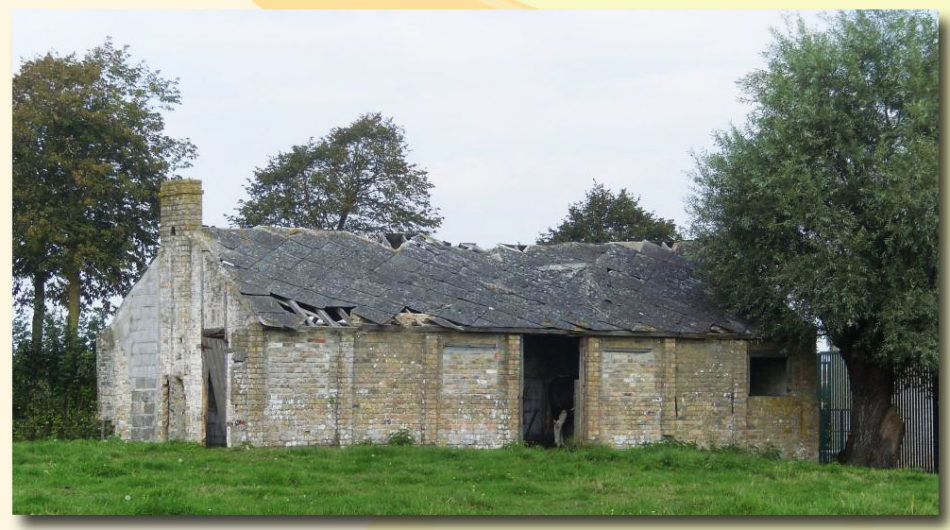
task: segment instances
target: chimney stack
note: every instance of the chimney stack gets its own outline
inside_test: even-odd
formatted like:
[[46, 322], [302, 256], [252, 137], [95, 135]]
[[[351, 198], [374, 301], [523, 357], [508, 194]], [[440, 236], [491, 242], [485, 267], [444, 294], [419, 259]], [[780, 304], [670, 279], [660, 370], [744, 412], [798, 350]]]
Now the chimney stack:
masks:
[[169, 237], [185, 234], [200, 229], [202, 222], [202, 196], [201, 181], [194, 179], [180, 179], [163, 181], [159, 194], [160, 208], [160, 239], [162, 243], [167, 242]]

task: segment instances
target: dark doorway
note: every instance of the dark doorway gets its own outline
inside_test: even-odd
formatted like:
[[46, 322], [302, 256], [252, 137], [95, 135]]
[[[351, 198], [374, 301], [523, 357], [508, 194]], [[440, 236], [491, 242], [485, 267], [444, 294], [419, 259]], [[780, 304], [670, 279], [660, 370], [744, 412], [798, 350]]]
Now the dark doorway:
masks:
[[524, 442], [550, 446], [555, 446], [555, 423], [563, 409], [567, 413], [561, 428], [562, 441], [566, 442], [574, 436], [575, 397], [579, 384], [579, 338], [556, 335], [524, 335], [523, 340], [523, 357], [524, 369], [522, 434]]
[[226, 388], [226, 342], [222, 339], [206, 336], [202, 340], [202, 351], [205, 409], [204, 408], [205, 431], [205, 443], [207, 447], [227, 446], [226, 421], [226, 409], [227, 405]]
[[207, 395], [206, 426], [206, 447], [220, 447], [226, 445], [226, 435], [223, 418], [223, 413], [220, 414], [215, 396], [215, 391], [212, 378], [209, 374], [207, 381], [208, 390]]

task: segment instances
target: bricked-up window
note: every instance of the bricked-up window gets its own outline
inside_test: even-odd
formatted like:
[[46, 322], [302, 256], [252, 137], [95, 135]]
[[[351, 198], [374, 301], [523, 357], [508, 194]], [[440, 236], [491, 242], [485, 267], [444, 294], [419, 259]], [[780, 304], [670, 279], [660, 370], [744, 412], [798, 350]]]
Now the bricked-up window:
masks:
[[787, 384], [787, 359], [783, 357], [751, 357], [749, 375], [750, 373], [749, 396], [775, 396], [786, 395], [788, 391]]

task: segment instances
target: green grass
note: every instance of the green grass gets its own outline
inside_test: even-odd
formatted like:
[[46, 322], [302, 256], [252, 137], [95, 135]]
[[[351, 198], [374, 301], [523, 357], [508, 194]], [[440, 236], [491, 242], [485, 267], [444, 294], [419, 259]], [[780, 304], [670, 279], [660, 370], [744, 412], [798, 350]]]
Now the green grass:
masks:
[[938, 476], [912, 470], [880, 470], [771, 459], [730, 449], [703, 451], [676, 444], [658, 444], [628, 451], [589, 446], [570, 451], [520, 447], [491, 450], [470, 450], [412, 446], [356, 446], [341, 448], [250, 449], [209, 449], [185, 443], [126, 443], [118, 441], [51, 441], [13, 443], [13, 513], [20, 514], [332, 514], [336, 515], [521, 514], [938, 514]]

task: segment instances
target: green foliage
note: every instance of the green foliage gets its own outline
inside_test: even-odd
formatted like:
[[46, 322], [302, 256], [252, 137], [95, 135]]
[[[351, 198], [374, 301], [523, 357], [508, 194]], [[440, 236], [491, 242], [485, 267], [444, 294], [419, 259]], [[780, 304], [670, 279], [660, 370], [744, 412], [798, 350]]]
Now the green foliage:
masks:
[[404, 446], [413, 445], [415, 441], [411, 431], [404, 428], [390, 433], [387, 438], [387, 444], [393, 446]]
[[254, 449], [207, 449], [197, 444], [84, 441], [13, 443], [12, 511], [17, 514], [173, 514], [481, 515], [557, 515], [872, 514], [938, 514], [939, 476], [910, 470], [878, 470], [786, 460], [771, 460], [736, 450], [703, 451], [677, 444], [658, 444], [627, 450], [596, 447], [566, 451], [526, 448], [492, 450], [443, 448], [428, 446], [369, 446]]
[[[126, 292], [154, 254], [158, 233], [158, 190], [160, 182], [178, 168], [187, 167], [196, 150], [192, 144], [165, 136], [162, 112], [181, 102], [176, 81], [165, 80], [143, 63], [133, 64], [126, 48], [116, 48], [109, 39], [81, 57], [49, 54], [24, 61], [13, 77], [12, 157], [13, 161], [13, 267], [15, 304], [32, 306], [34, 322], [30, 333], [35, 347], [31, 348], [21, 339], [15, 346], [14, 429], [17, 438], [87, 436], [94, 417], [95, 374], [90, 337], [82, 335], [93, 328], [82, 320], [82, 309], [98, 305], [109, 310], [109, 298]], [[46, 319], [47, 301], [67, 307], [67, 318]]]
[[670, 220], [659, 218], [639, 206], [639, 199], [628, 195], [626, 189], [622, 189], [616, 194], [595, 181], [593, 187], [587, 192], [584, 200], [571, 204], [567, 216], [556, 229], [548, 229], [547, 233], [540, 234], [537, 244], [547, 244], [571, 242], [601, 243], [620, 241], [634, 241], [647, 240], [658, 244], [662, 243], [671, 244], [679, 238], [674, 223]]
[[70, 322], [78, 323], [80, 307], [124, 293], [143, 270], [157, 244], [158, 186], [177, 168], [186, 167], [194, 154], [194, 145], [164, 135], [162, 112], [181, 102], [176, 81], [166, 80], [143, 63], [133, 64], [126, 48], [116, 48], [109, 39], [80, 59], [73, 54], [61, 57], [51, 53], [22, 62], [13, 79], [13, 277], [52, 280], [56, 300], [69, 299]]
[[893, 371], [937, 366], [938, 188], [938, 32], [932, 13], [900, 11], [839, 12], [822, 33], [807, 28], [802, 21], [784, 33], [775, 33], [775, 42], [765, 55], [768, 66], [745, 77], [740, 84], [754, 108], [745, 127], [717, 133], [717, 151], [696, 156], [695, 193], [691, 205], [695, 266], [732, 310], [758, 323], [763, 333], [801, 335], [816, 329], [847, 355]]
[[24, 322], [17, 317], [13, 323], [13, 385], [12, 389], [13, 437], [16, 441], [49, 438], [66, 439], [99, 437], [100, 431], [97, 415], [95, 349], [96, 335], [103, 326], [103, 313], [98, 311], [82, 321], [80, 327], [79, 348], [67, 348], [65, 317], [60, 313], [47, 315], [44, 326], [43, 343], [39, 359], [32, 356], [30, 335]]
[[364, 232], [416, 232], [436, 228], [442, 223], [437, 208], [431, 207], [429, 190], [434, 186], [428, 181], [427, 172], [406, 161], [408, 149], [402, 128], [378, 113], [362, 115], [348, 127], [336, 128], [319, 141], [291, 147], [290, 151], [273, 157], [265, 168], [258, 168], [246, 187], [250, 199], [241, 201], [236, 215], [229, 217], [230, 222], [241, 227], [264, 225]]

